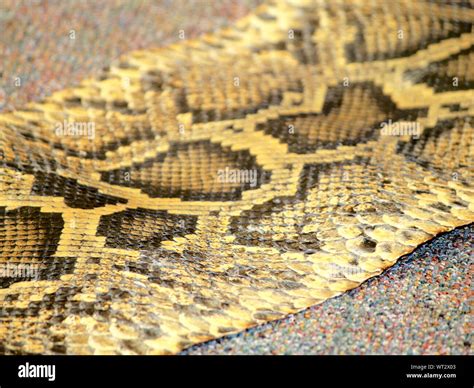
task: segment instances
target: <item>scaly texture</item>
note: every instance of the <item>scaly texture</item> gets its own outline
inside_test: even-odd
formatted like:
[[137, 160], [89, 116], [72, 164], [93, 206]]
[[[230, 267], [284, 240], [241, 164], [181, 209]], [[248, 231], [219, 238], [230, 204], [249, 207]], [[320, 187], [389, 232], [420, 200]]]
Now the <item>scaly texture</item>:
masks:
[[469, 270], [474, 258], [474, 225], [472, 224], [444, 234], [417, 248], [413, 253], [401, 259], [381, 275], [370, 279], [357, 288], [296, 314], [234, 334], [196, 345], [182, 352], [187, 355], [218, 354], [232, 355], [239, 354], [251, 355], [272, 354], [328, 354], [371, 355], [375, 354], [456, 355], [470, 355], [473, 349], [472, 314], [472, 277]]
[[[0, 264], [38, 266], [35, 278], [13, 276], [0, 278], [0, 341], [3, 353], [156, 354], [176, 352], [185, 347], [294, 312], [349, 290], [395, 263], [398, 258], [439, 233], [474, 221], [473, 155], [474, 133], [470, 121], [474, 107], [472, 62], [474, 10], [469, 2], [405, 1], [384, 2], [343, 1], [279, 1], [265, 5], [230, 29], [162, 49], [131, 52], [95, 80], [85, 80], [80, 86], [55, 93], [46, 100], [0, 116], [1, 181], [0, 196]], [[65, 131], [71, 125], [84, 130], [81, 137]], [[414, 129], [417, 136], [399, 135], [398, 130]]]

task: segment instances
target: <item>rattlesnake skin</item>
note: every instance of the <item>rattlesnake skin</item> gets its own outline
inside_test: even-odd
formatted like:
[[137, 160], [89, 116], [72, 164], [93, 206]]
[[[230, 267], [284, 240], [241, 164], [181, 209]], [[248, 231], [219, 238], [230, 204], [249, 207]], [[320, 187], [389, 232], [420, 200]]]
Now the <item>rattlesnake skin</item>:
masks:
[[[474, 46], [472, 1], [313, 1], [279, 0], [263, 5], [230, 28], [164, 48], [133, 52], [121, 58], [99, 77], [53, 94], [42, 102], [0, 115], [0, 286], [0, 353], [12, 354], [166, 354], [304, 309], [358, 286], [439, 233], [474, 222], [474, 133], [471, 120], [474, 109]], [[5, 271], [6, 266], [28, 265], [36, 269], [35, 276], [14, 276]], [[92, 123], [93, 133], [78, 135], [65, 130], [70, 123]], [[414, 133], [397, 133], [397, 128], [412, 128]]]

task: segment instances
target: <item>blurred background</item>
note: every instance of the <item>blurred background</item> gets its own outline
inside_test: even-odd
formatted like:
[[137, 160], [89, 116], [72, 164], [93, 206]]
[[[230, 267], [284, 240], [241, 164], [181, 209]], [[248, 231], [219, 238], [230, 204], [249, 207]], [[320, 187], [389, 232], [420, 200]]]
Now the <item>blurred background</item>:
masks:
[[0, 0], [0, 110], [10, 110], [31, 101], [40, 99], [63, 87], [74, 85], [84, 78], [98, 74], [100, 70], [122, 54], [131, 50], [163, 46], [179, 40], [179, 31], [183, 29], [186, 38], [194, 38], [203, 33], [227, 26], [264, 1], [260, 0], [108, 0], [101, 1], [90, 0]]

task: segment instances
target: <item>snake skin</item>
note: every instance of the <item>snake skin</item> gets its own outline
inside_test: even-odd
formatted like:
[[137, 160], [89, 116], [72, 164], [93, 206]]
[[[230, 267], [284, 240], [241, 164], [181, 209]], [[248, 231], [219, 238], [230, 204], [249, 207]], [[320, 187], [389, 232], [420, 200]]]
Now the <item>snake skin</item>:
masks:
[[[13, 276], [4, 270], [0, 281], [0, 352], [6, 354], [170, 354], [194, 344], [285, 316], [345, 292], [376, 275], [437, 234], [474, 221], [474, 132], [471, 119], [474, 111], [474, 65], [473, 5], [472, 1], [379, 0], [313, 1], [279, 0], [263, 5], [231, 28], [163, 48], [132, 52], [104, 71], [100, 78], [84, 80], [79, 86], [57, 92], [42, 102], [0, 115], [0, 267], [26, 265], [36, 269], [34, 276]], [[70, 123], [94, 124], [86, 135], [64, 131]], [[417, 132], [397, 134], [397, 128], [414, 128]]]

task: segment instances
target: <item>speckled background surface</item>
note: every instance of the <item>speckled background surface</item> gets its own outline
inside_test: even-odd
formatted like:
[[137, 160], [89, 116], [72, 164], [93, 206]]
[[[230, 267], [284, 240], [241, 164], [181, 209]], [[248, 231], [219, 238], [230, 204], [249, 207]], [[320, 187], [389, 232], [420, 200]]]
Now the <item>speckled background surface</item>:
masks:
[[[370, 280], [357, 289], [285, 319], [267, 324], [236, 335], [199, 345], [187, 350], [182, 354], [472, 354], [472, 311], [468, 300], [471, 295], [474, 252], [474, 226], [468, 226], [440, 237], [416, 250], [413, 254], [403, 258], [393, 267], [380, 276]], [[0, 110], [8, 110], [34, 100], [39, 100], [54, 91], [77, 83], [85, 77], [93, 76], [123, 53], [131, 50], [161, 46], [177, 41], [179, 30], [184, 30], [187, 38], [230, 24], [263, 0], [160, 0], [154, 1], [104, 0], [66, 0], [36, 1], [0, 0]], [[71, 30], [74, 30], [75, 39], [71, 39]]]
[[84, 78], [98, 74], [100, 70], [124, 53], [133, 50], [163, 46], [179, 40], [179, 31], [183, 30], [186, 38], [193, 38], [203, 33], [227, 26], [264, 1], [261, 0], [94, 0], [0, 0], [0, 110], [9, 110], [34, 100], [39, 100], [54, 91], [77, 83]]

